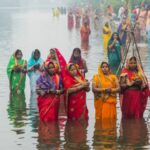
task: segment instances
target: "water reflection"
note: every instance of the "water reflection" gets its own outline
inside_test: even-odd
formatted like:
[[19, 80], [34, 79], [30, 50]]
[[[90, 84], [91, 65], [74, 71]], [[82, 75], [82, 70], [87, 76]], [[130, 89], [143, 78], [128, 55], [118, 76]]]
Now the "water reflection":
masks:
[[119, 142], [122, 148], [133, 150], [137, 148], [140, 149], [144, 149], [144, 146], [147, 146], [149, 143], [148, 134], [148, 130], [147, 125], [144, 119], [135, 120], [131, 119], [127, 120], [128, 119], [122, 119], [121, 123], [120, 134]]
[[72, 149], [70, 150], [75, 150], [79, 149], [79, 148], [84, 150], [88, 150], [89, 148], [87, 141], [87, 129], [88, 123], [85, 121], [68, 121], [66, 125], [65, 132], [65, 142], [66, 142], [64, 146], [65, 147], [64, 149], [68, 150]]
[[116, 149], [117, 142], [116, 144], [117, 137], [116, 124], [116, 120], [112, 119], [106, 119], [102, 120], [96, 120], [95, 125], [95, 129], [93, 139], [93, 148], [94, 150], [103, 149], [101, 150], [106, 149]]
[[10, 100], [8, 106], [7, 113], [8, 111], [8, 117], [11, 123], [14, 127], [16, 129], [12, 130], [14, 131], [18, 134], [20, 134], [24, 133], [23, 127], [25, 126], [25, 122], [26, 118], [25, 117], [27, 116], [26, 111], [26, 104], [25, 99], [25, 95], [24, 93], [19, 95], [15, 94], [11, 94], [10, 96]]
[[38, 124], [38, 112], [37, 101], [37, 97], [36, 93], [31, 93], [30, 98], [29, 111], [30, 123], [32, 128], [32, 132], [37, 132]]
[[50, 122], [48, 123], [39, 121], [38, 134], [38, 139], [39, 145], [38, 143], [37, 147], [39, 150], [43, 150], [44, 148], [44, 150], [55, 149], [59, 149], [60, 145], [60, 136], [59, 123], [57, 122]]

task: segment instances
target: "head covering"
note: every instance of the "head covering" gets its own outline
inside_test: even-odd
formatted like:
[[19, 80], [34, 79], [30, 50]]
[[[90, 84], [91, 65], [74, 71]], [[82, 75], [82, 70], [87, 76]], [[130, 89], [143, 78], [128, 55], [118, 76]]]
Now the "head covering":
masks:
[[[32, 53], [30, 58], [28, 62], [27, 68], [29, 69], [35, 65], [39, 64], [42, 65], [43, 61], [41, 58], [41, 55], [38, 60], [35, 60], [34, 58], [34, 54], [36, 50], [35, 49]], [[28, 72], [29, 78], [31, 76], [32, 72]]]
[[[78, 84], [85, 81], [84, 77], [82, 75], [78, 69], [78, 68], [75, 64], [71, 63], [70, 62], [67, 66], [67, 68], [64, 75], [63, 76], [64, 84], [65, 88], [68, 88], [66, 89], [70, 88], [76, 84]], [[75, 77], [71, 75], [71, 74], [69, 70], [69, 69], [71, 65], [75, 66], [75, 67], [77, 70], [77, 75], [81, 77], [81, 81], [75, 79]]]
[[42, 64], [43, 60], [42, 62], [41, 55], [38, 60], [35, 60], [34, 58], [34, 54], [36, 50], [35, 49], [32, 53], [30, 58], [28, 62], [28, 68], [30, 68], [35, 65], [38, 64]]
[[[56, 57], [57, 60], [59, 64], [58, 64], [60, 67], [61, 71], [65, 70], [66, 68], [66, 64], [67, 66], [66, 61], [60, 52], [57, 48], [52, 48], [53, 51], [55, 51]], [[44, 62], [47, 63], [49, 62], [52, 61], [51, 55], [50, 53], [46, 61]]]

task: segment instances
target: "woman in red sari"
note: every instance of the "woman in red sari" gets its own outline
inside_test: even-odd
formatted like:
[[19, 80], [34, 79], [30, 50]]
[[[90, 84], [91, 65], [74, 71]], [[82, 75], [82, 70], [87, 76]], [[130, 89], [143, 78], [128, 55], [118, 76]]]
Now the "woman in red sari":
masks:
[[67, 93], [67, 107], [68, 119], [73, 120], [78, 120], [82, 119], [87, 120], [88, 118], [88, 110], [86, 104], [86, 92], [89, 91], [89, 83], [81, 74], [78, 70], [75, 64], [69, 64], [67, 68], [66, 75], [65, 73], [64, 79], [63, 77], [65, 89]]
[[89, 38], [91, 31], [89, 26], [87, 22], [84, 22], [84, 23], [81, 28], [80, 30], [81, 38], [81, 48], [86, 49], [90, 48], [89, 47]]
[[44, 72], [39, 78], [37, 81], [37, 89], [38, 99], [37, 97], [39, 112], [39, 116], [41, 121], [45, 121], [46, 122], [59, 119], [58, 118], [59, 106], [60, 99], [60, 95], [63, 93], [63, 89], [61, 76], [55, 73], [55, 67], [53, 62], [49, 62], [45, 67], [45, 71]]
[[137, 61], [136, 57], [132, 56], [129, 60], [127, 67], [123, 69], [121, 74], [120, 77], [120, 83], [122, 94], [122, 99], [121, 106], [123, 118], [136, 118], [136, 119], [144, 117], [143, 116], [143, 114], [146, 108], [147, 101], [149, 94], [148, 82], [146, 77], [143, 72], [143, 71]]
[[74, 25], [74, 20], [73, 13], [74, 12], [70, 11], [68, 13], [68, 29], [71, 30], [72, 29]]
[[[65, 71], [66, 67], [67, 66], [66, 61], [60, 52], [57, 48], [52, 48], [51, 50], [50, 48], [50, 53], [48, 57], [47, 58], [46, 62], [44, 63], [46, 64], [50, 62], [53, 62], [56, 68], [56, 72], [60, 75], [63, 76], [63, 72]], [[62, 116], [66, 116], [66, 113], [65, 102], [66, 104], [65, 99], [65, 94], [62, 94], [60, 98], [60, 104], [59, 115]]]

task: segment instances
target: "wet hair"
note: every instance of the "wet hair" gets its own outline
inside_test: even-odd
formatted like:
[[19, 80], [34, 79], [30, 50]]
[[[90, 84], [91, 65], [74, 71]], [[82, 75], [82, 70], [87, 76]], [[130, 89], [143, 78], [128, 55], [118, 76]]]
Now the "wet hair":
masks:
[[104, 61], [103, 61], [100, 66], [101, 66], [101, 69], [103, 65], [105, 64], [109, 67], [107, 68], [110, 68], [108, 63]]
[[134, 56], [132, 56], [129, 60], [129, 61], [133, 60], [137, 62], [137, 58]]
[[81, 52], [80, 48], [74, 48], [73, 51], [73, 55], [75, 51], [78, 51], [80, 54], [81, 56]]
[[21, 53], [23, 52], [19, 49], [17, 49], [14, 54], [15, 56], [15, 58], [18, 54], [19, 53], [23, 54]]
[[40, 55], [40, 53], [39, 49], [35, 49], [34, 54], [37, 53]]
[[115, 33], [118, 37], [117, 40], [119, 41], [120, 45], [122, 45], [118, 32], [114, 32], [111, 37], [110, 40], [111, 41], [115, 40], [114, 39], [114, 38]]
[[52, 47], [50, 50], [50, 54], [51, 52], [51, 51], [55, 53], [55, 51]]

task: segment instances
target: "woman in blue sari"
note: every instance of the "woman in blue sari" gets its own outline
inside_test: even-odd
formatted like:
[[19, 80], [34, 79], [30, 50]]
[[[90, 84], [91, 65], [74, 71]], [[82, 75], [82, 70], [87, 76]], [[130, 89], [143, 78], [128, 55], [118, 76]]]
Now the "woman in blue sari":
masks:
[[121, 43], [118, 33], [114, 32], [110, 40], [109, 39], [108, 48], [108, 61], [111, 69], [114, 74], [116, 74], [118, 69], [121, 62]]
[[27, 69], [28, 67], [28, 75], [30, 79], [30, 85], [31, 91], [32, 93], [36, 92], [36, 82], [40, 75], [42, 71], [43, 60], [41, 59], [41, 55], [39, 50], [37, 49], [35, 49], [32, 53], [30, 60], [29, 58]]

